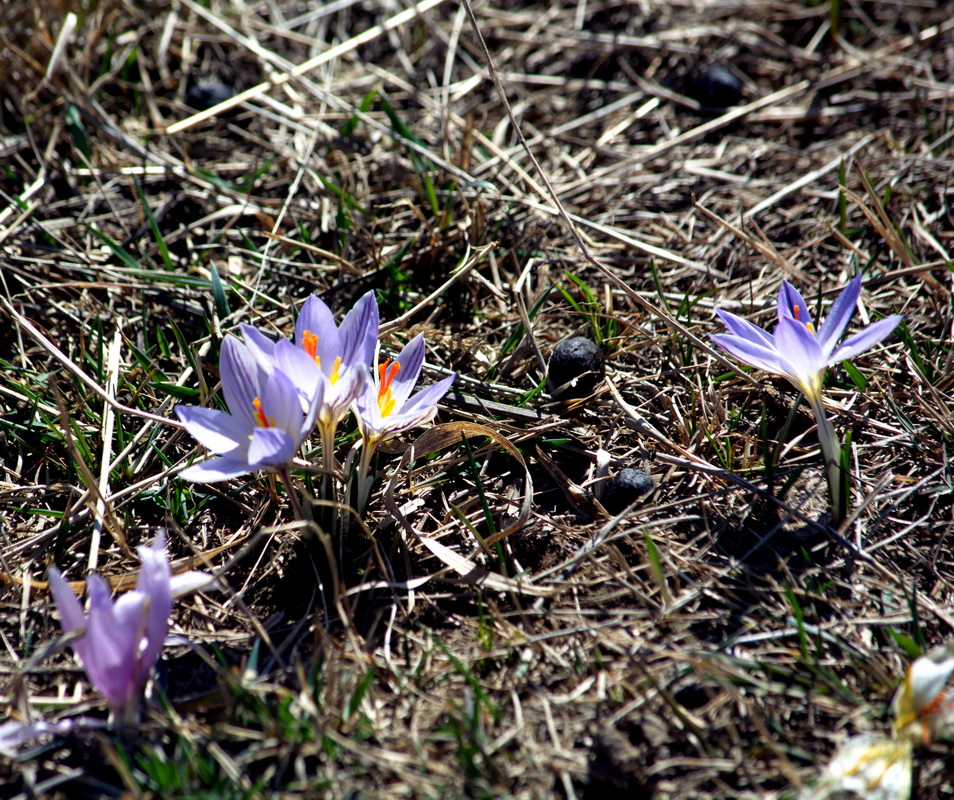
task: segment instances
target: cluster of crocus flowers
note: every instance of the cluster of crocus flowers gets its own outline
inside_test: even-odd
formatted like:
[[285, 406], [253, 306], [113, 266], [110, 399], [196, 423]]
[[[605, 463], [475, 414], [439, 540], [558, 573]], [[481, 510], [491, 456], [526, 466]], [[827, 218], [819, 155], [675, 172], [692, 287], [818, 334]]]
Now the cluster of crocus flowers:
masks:
[[338, 327], [331, 311], [317, 296], [311, 296], [306, 300], [296, 321], [293, 341], [283, 340], [273, 342], [252, 326], [242, 325], [242, 334], [257, 362], [268, 374], [286, 374], [306, 406], [317, 408], [313, 425], [317, 427], [322, 448], [323, 465], [329, 472], [333, 465], [334, 438], [337, 427], [347, 415], [350, 407], [367, 382], [369, 366], [374, 357], [379, 325], [379, 313], [373, 292], [368, 292], [357, 302]]
[[838, 344], [855, 310], [861, 292], [861, 277], [859, 273], [834, 301], [825, 321], [816, 329], [806, 302], [797, 290], [784, 280], [779, 291], [777, 307], [778, 322], [773, 335], [733, 313], [720, 310], [716, 312], [730, 333], [712, 335], [712, 339], [721, 347], [741, 361], [766, 372], [786, 378], [803, 394], [810, 404], [817, 420], [819, 441], [826, 464], [835, 520], [841, 520], [845, 511], [842, 498], [841, 447], [838, 437], [825, 412], [822, 400], [823, 380], [828, 367], [861, 354], [886, 338], [903, 319], [899, 314], [887, 317], [870, 325]]
[[200, 407], [177, 407], [177, 413], [187, 430], [216, 456], [179, 473], [186, 480], [212, 482], [262, 470], [277, 472], [285, 479], [302, 445], [316, 428], [321, 446], [322, 469], [328, 474], [334, 470], [334, 444], [337, 427], [353, 409], [364, 445], [359, 475], [359, 487], [366, 483], [367, 467], [378, 443], [434, 417], [437, 403], [450, 387], [455, 375], [410, 396], [423, 367], [425, 346], [422, 335], [412, 339], [396, 358], [372, 370], [378, 343], [379, 313], [373, 292], [368, 292], [354, 305], [338, 327], [328, 306], [315, 296], [307, 298], [296, 321], [293, 339], [274, 341], [252, 326], [242, 325], [243, 342], [230, 335], [223, 341], [220, 372], [228, 413]]
[[68, 583], [55, 567], [50, 569], [50, 584], [64, 633], [73, 635], [72, 647], [91, 683], [102, 693], [117, 720], [127, 722], [136, 720], [142, 691], [163, 647], [168, 631], [174, 595], [211, 585], [212, 577], [205, 572], [191, 571], [173, 577], [165, 551], [165, 536], [160, 532], [151, 547], [138, 547], [141, 566], [135, 589], [124, 594], [114, 601], [107, 582], [97, 574], [90, 575], [86, 581], [89, 603], [88, 613], [84, 613], [82, 606]]

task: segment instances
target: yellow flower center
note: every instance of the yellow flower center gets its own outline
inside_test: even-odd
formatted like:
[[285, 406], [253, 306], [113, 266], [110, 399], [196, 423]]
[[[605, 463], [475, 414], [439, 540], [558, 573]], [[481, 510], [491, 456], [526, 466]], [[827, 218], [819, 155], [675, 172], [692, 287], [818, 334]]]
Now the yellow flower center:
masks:
[[396, 362], [392, 363], [390, 360], [378, 366], [379, 378], [378, 406], [382, 417], [387, 417], [393, 412], [396, 402], [393, 396], [391, 385], [400, 368], [400, 363]]

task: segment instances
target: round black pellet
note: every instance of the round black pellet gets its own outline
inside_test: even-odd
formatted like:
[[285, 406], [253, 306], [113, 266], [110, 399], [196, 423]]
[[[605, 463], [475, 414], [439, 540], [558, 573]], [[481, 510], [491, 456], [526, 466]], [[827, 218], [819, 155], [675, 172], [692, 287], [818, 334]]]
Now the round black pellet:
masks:
[[603, 370], [604, 358], [602, 351], [592, 340], [582, 337], [575, 337], [559, 343], [554, 349], [549, 362], [548, 371], [549, 380], [554, 390], [558, 390], [563, 386], [576, 379], [575, 383], [565, 388], [564, 393], [574, 396], [581, 396], [589, 394], [601, 379]]
[[640, 497], [652, 491], [655, 487], [652, 477], [641, 470], [633, 468], [624, 468], [606, 483], [603, 493], [601, 502], [605, 509], [613, 514], [618, 514]]

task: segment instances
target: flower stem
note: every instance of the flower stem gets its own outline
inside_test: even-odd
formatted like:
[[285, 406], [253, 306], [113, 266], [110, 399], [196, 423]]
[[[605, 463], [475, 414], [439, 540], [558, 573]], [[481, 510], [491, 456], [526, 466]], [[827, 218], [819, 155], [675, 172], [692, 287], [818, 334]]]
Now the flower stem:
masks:
[[357, 489], [356, 502], [356, 507], [360, 515], [364, 513], [369, 498], [372, 480], [368, 475], [370, 468], [370, 464], [376, 448], [376, 442], [366, 439], [362, 443], [361, 453], [356, 478]]
[[[319, 431], [323, 474], [321, 494], [324, 500], [336, 500], [336, 487], [334, 479], [335, 460], [334, 455], [334, 429], [331, 425], [319, 424]], [[335, 497], [329, 497], [329, 485], [334, 493]]]
[[285, 488], [296, 519], [303, 522], [309, 521], [304, 514], [303, 508], [286, 467], [279, 470], [279, 475]]
[[846, 512], [845, 505], [845, 496], [841, 466], [841, 443], [833, 426], [826, 415], [820, 395], [809, 398], [817, 424], [818, 436], [826, 466], [828, 480], [831, 497], [833, 520], [836, 524], [843, 520]]

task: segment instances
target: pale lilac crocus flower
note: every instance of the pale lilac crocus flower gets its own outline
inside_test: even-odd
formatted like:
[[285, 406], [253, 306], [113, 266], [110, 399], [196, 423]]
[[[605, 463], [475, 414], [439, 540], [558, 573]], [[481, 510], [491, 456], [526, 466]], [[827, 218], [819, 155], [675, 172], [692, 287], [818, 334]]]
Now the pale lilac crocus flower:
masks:
[[409, 429], [430, 421], [436, 413], [437, 402], [446, 394], [456, 377], [452, 375], [410, 396], [422, 370], [425, 354], [425, 343], [422, 333], [407, 343], [395, 360], [388, 360], [378, 366], [376, 375], [354, 402], [357, 421], [362, 440], [362, 451], [358, 474], [359, 508], [365, 504], [370, 486], [367, 475], [372, 455], [379, 444]]
[[135, 720], [142, 690], [159, 655], [168, 632], [174, 594], [212, 584], [212, 576], [195, 570], [173, 577], [165, 551], [165, 534], [160, 532], [152, 546], [136, 548], [142, 563], [135, 589], [112, 601], [108, 584], [99, 575], [91, 574], [87, 580], [89, 611], [85, 615], [79, 600], [56, 567], [50, 569], [50, 584], [64, 633], [79, 634], [71, 644], [90, 681], [104, 696], [117, 719], [127, 722]]
[[268, 376], [246, 347], [235, 336], [227, 336], [223, 342], [220, 360], [220, 372], [225, 399], [230, 413], [214, 409], [191, 406], [177, 406], [177, 414], [188, 431], [203, 445], [218, 456], [187, 468], [178, 474], [187, 480], [201, 482], [214, 482], [261, 470], [284, 471], [292, 462], [302, 443], [311, 432], [322, 397], [323, 386], [318, 386], [307, 414], [303, 410], [295, 384], [283, 371], [274, 368]]
[[841, 506], [840, 442], [825, 413], [822, 401], [823, 380], [828, 366], [858, 355], [879, 343], [894, 330], [903, 319], [901, 315], [890, 316], [870, 325], [839, 343], [854, 311], [860, 294], [862, 278], [859, 273], [834, 301], [827, 317], [816, 331], [806, 301], [795, 288], [783, 279], [778, 298], [778, 322], [773, 335], [731, 312], [719, 310], [716, 313], [731, 333], [713, 335], [712, 339], [720, 346], [743, 362], [772, 374], [786, 378], [806, 396], [817, 419], [819, 439], [827, 467], [835, 518], [841, 520], [844, 510]]
[[331, 471], [334, 463], [334, 437], [338, 424], [347, 415], [351, 404], [367, 383], [367, 370], [373, 359], [378, 333], [379, 315], [374, 292], [369, 291], [359, 299], [343, 320], [340, 327], [336, 326], [333, 314], [325, 303], [313, 295], [306, 300], [296, 321], [294, 341], [283, 340], [273, 342], [252, 326], [242, 326], [243, 336], [258, 363], [266, 370], [279, 369], [289, 376], [300, 394], [305, 405], [310, 406], [318, 396], [317, 425], [321, 442], [323, 465], [326, 471]]
[[929, 743], [932, 726], [941, 723], [949, 724], [954, 714], [954, 704], [943, 689], [954, 671], [954, 642], [934, 649], [925, 655], [914, 660], [907, 670], [905, 679], [897, 691], [892, 703], [895, 719], [895, 729], [901, 738], [922, 739], [925, 745]]

